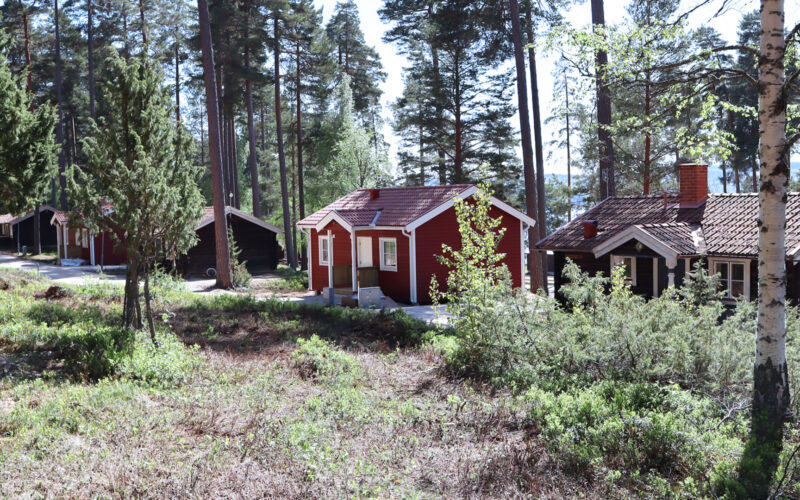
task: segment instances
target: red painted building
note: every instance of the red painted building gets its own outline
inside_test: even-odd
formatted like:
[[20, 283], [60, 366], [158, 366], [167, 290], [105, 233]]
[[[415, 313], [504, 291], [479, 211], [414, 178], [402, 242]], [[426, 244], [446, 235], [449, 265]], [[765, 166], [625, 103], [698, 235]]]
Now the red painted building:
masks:
[[[455, 199], [469, 199], [479, 190], [475, 185], [435, 186], [363, 189], [352, 192], [302, 220], [297, 225], [307, 235], [309, 289], [320, 291], [332, 284], [338, 293], [355, 293], [359, 287], [378, 286], [386, 296], [403, 303], [430, 303], [430, 283], [433, 275], [442, 287], [447, 281], [448, 269], [437, 261], [444, 243], [458, 250], [461, 244], [454, 204]], [[510, 271], [514, 288], [524, 286], [524, 232], [535, 222], [528, 216], [492, 196], [491, 217], [501, 217], [505, 234], [499, 245], [499, 251], [505, 254], [504, 262]]]
[[124, 264], [126, 260], [126, 253], [122, 250], [116, 248], [116, 241], [113, 235], [107, 232], [96, 234], [84, 226], [70, 225], [66, 214], [58, 209], [50, 220], [51, 225], [56, 227], [57, 233], [58, 263], [65, 259], [81, 259], [91, 265], [107, 266]]

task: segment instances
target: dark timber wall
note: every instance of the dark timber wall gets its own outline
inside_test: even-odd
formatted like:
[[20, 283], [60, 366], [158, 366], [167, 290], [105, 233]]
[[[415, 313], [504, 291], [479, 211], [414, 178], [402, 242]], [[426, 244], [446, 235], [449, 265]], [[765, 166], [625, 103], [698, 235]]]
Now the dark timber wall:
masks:
[[[277, 266], [279, 255], [279, 246], [274, 232], [230, 214], [229, 221], [237, 246], [241, 251], [239, 259], [247, 262], [246, 266], [250, 272], [261, 272], [274, 270]], [[198, 243], [181, 258], [181, 269], [186, 274], [195, 274], [202, 273], [210, 267], [216, 267], [216, 258], [214, 222], [198, 229], [197, 234], [199, 239]]]
[[[51, 225], [50, 222], [54, 214], [52, 210], [44, 209], [39, 213], [41, 245], [43, 251], [54, 251], [57, 247], [57, 230], [56, 226]], [[32, 250], [34, 243], [34, 216], [32, 216], [14, 225], [14, 237], [13, 248], [16, 252], [17, 244], [17, 240], [19, 240], [19, 249], [26, 245]]]

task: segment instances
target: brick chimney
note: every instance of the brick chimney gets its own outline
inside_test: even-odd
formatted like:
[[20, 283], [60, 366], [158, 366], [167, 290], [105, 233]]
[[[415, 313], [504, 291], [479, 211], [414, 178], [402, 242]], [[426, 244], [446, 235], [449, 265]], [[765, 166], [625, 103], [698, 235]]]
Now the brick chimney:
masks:
[[584, 239], [590, 239], [598, 234], [598, 224], [596, 220], [584, 220], [583, 223], [583, 233]]
[[369, 195], [370, 195], [369, 199], [371, 200], [375, 200], [379, 198], [380, 189], [374, 189], [374, 188], [369, 190]]
[[708, 194], [707, 164], [680, 164], [679, 169], [680, 193], [680, 208], [686, 208], [697, 207], [707, 200]]

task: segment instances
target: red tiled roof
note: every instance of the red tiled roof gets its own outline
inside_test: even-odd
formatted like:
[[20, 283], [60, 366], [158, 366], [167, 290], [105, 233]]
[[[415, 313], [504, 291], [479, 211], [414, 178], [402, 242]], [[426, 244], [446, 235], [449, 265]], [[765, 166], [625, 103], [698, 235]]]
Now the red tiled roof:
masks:
[[[275, 226], [233, 207], [228, 206], [226, 209], [226, 214], [234, 215], [278, 234], [283, 234], [283, 230]], [[214, 206], [208, 206], [203, 208], [203, 216], [194, 229], [198, 230], [214, 221]]]
[[54, 214], [54, 218], [55, 218], [57, 223], [60, 224], [64, 224], [68, 222], [68, 216], [64, 211], [60, 210], [56, 210]]
[[[694, 224], [699, 223], [702, 213], [696, 208], [678, 208], [679, 199], [677, 195], [668, 195], [665, 206], [663, 195], [652, 195], [648, 196], [631, 196], [608, 198], [538, 242], [537, 247], [544, 249], [558, 249], [589, 250], [631, 226], [672, 223], [681, 223]], [[598, 235], [587, 240], [583, 236], [583, 221], [595, 220], [598, 224]]]
[[[577, 250], [588, 251], [634, 224], [676, 250], [681, 255], [696, 255], [704, 253], [709, 255], [755, 257], [758, 252], [758, 193], [738, 194], [710, 194], [706, 202], [697, 208], [678, 208], [678, 195], [668, 195], [665, 209], [663, 195], [608, 198], [537, 243], [538, 248], [556, 250]], [[787, 208], [786, 249], [788, 255], [792, 256], [800, 250], [800, 193], [789, 193]], [[596, 220], [599, 228], [598, 236], [588, 239], [583, 238], [582, 221]]]
[[[451, 200], [464, 191], [473, 186], [468, 184], [458, 185], [405, 187], [380, 188], [378, 199], [370, 200], [370, 189], [359, 189], [335, 201], [300, 221], [297, 225], [308, 226], [315, 225], [331, 212], [335, 210], [340, 216], [353, 225], [362, 226], [374, 223], [379, 226], [401, 227], [413, 222], [443, 204]], [[376, 221], [374, 216], [380, 212]]]

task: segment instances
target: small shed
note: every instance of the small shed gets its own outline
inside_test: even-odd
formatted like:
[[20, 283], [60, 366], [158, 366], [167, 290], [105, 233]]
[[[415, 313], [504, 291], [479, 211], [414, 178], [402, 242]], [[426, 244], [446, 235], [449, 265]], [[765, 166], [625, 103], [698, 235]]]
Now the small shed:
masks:
[[[461, 237], [454, 205], [456, 199], [469, 199], [479, 192], [477, 185], [455, 185], [362, 189], [352, 192], [302, 220], [296, 225], [307, 234], [309, 289], [319, 291], [332, 286], [337, 294], [351, 295], [360, 289], [378, 287], [383, 294], [398, 302], [426, 304], [431, 302], [430, 289], [432, 276], [443, 288], [450, 270], [438, 261], [437, 256], [442, 254], [442, 244], [460, 249]], [[524, 287], [524, 251], [525, 231], [536, 222], [530, 217], [495, 197], [491, 197], [490, 217], [500, 218], [505, 232], [497, 250], [505, 255], [503, 262], [509, 270], [514, 287]]]
[[[13, 245], [20, 254], [25, 247], [32, 249], [34, 245], [35, 223], [35, 211], [31, 210], [24, 214], [15, 218], [10, 221], [11, 231], [13, 238]], [[55, 251], [57, 248], [57, 229], [49, 223], [56, 211], [56, 209], [50, 206], [39, 206], [39, 230], [41, 247], [42, 251]]]
[[[241, 252], [239, 259], [246, 262], [247, 269], [252, 273], [271, 271], [277, 268], [280, 251], [277, 235], [284, 233], [281, 229], [233, 207], [225, 207], [225, 213], [235, 241]], [[214, 206], [204, 207], [203, 216], [195, 229], [198, 237], [198, 243], [179, 259], [179, 266], [183, 273], [187, 275], [205, 273], [208, 269], [216, 267], [216, 246], [214, 222], [215, 223]]]
[[[85, 264], [105, 266], [120, 265], [126, 262], [126, 251], [116, 248], [116, 240], [114, 235], [106, 231], [96, 234], [83, 225], [69, 224], [69, 218], [65, 212], [57, 210], [50, 220], [50, 225], [56, 228], [58, 249], [58, 261], [61, 265], [65, 259], [79, 262], [82, 260]], [[111, 210], [111, 207], [104, 207], [105, 210]]]

